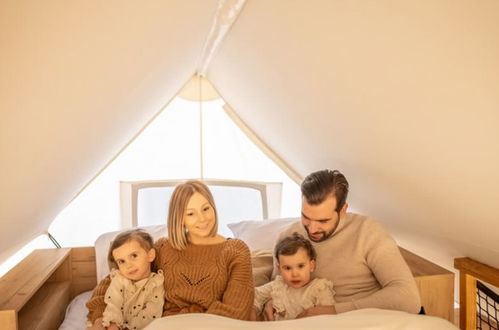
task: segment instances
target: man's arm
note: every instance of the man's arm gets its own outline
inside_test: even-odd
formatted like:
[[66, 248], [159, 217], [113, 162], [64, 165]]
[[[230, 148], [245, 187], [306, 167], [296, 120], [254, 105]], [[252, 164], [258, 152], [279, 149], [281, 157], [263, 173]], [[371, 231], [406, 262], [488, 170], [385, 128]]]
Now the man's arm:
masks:
[[362, 231], [360, 239], [363, 240], [361, 244], [365, 246], [365, 261], [382, 288], [369, 296], [347, 302], [336, 303], [335, 308], [338, 313], [344, 312], [356, 309], [369, 308], [376, 308], [405, 311], [411, 313], [416, 313], [420, 310], [421, 304], [418, 290], [413, 276], [408, 266], [402, 256], [395, 242], [382, 226], [373, 220]]
[[301, 318], [306, 317], [318, 315], [331, 314], [337, 314], [336, 310], [334, 306], [315, 306], [305, 310], [297, 316], [297, 318]]

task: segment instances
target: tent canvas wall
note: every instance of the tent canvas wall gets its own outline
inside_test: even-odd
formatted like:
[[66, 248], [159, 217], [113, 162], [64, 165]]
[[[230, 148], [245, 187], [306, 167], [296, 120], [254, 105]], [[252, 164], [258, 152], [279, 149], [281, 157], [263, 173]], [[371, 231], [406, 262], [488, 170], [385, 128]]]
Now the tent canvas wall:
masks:
[[[454, 256], [468, 256], [499, 268], [499, 207], [496, 189], [499, 185], [499, 130], [499, 2], [494, 0], [470, 1], [329, 1], [248, 0], [204, 73], [242, 120], [301, 177], [319, 168], [338, 168], [351, 180], [350, 202], [359, 211], [379, 219], [407, 247], [450, 268]], [[0, 261], [47, 229], [54, 217], [74, 196], [180, 89], [196, 71], [218, 2], [214, 0], [178, 0], [145, 2], [119, 1], [72, 2], [55, 0], [41, 2], [4, 0], [0, 4], [0, 183], [0, 222], [1, 228]]]

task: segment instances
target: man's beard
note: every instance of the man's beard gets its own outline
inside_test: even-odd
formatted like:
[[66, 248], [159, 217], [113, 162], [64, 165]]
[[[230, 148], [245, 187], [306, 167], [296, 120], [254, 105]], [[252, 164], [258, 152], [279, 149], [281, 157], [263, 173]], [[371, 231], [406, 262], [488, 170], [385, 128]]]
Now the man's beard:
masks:
[[334, 232], [336, 228], [336, 226], [329, 232], [322, 231], [314, 233], [317, 234], [322, 234], [321, 238], [317, 239], [312, 238], [312, 237], [307, 227], [304, 226], [305, 231], [306, 231], [308, 236], [310, 240], [316, 243], [318, 243], [326, 240], [331, 237], [331, 236]]

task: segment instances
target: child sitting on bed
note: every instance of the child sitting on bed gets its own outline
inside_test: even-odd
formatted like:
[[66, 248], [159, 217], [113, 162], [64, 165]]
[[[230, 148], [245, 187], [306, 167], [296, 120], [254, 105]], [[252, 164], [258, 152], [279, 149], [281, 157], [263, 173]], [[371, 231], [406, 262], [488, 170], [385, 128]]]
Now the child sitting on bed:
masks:
[[275, 320], [294, 319], [303, 311], [311, 307], [323, 305], [333, 305], [335, 302], [332, 282], [326, 279], [311, 279], [311, 275], [315, 267], [316, 257], [316, 253], [311, 243], [301, 235], [295, 232], [290, 236], [285, 238], [278, 242], [275, 248], [275, 255], [281, 275], [276, 276], [275, 280], [259, 287], [255, 288], [255, 296], [254, 307], [257, 315], [261, 313], [266, 302], [272, 299], [274, 311]]
[[[102, 327], [109, 329], [142, 329], [154, 319], [162, 316], [164, 300], [164, 278], [161, 270], [155, 273], [150, 270], [156, 255], [152, 237], [143, 230], [136, 229], [121, 233], [111, 242], [108, 254], [108, 260], [111, 270], [111, 283], [106, 292], [104, 300], [106, 305], [102, 318]], [[89, 327], [93, 326], [91, 322], [87, 322]]]

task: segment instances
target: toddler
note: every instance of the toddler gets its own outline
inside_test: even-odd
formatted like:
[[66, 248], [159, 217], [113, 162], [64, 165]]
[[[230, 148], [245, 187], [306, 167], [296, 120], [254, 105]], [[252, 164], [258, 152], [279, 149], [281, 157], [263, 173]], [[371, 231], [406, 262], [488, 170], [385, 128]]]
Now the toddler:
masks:
[[311, 243], [301, 235], [295, 232], [290, 236], [285, 238], [278, 242], [275, 248], [275, 255], [281, 275], [276, 276], [275, 280], [259, 287], [255, 288], [255, 298], [254, 307], [257, 314], [260, 314], [266, 302], [272, 299], [275, 320], [295, 319], [299, 314], [310, 307], [327, 305], [331, 306], [335, 303], [334, 296], [333, 285], [330, 280], [316, 278], [311, 280], [311, 275], [315, 268], [316, 257], [316, 253]]
[[136, 229], [120, 233], [111, 243], [108, 255], [108, 260], [111, 271], [111, 283], [106, 292], [104, 299], [106, 306], [102, 319], [102, 326], [108, 329], [142, 329], [154, 319], [162, 316], [164, 300], [164, 278], [161, 270], [156, 273], [152, 272], [151, 267], [156, 255], [152, 237], [143, 230]]

